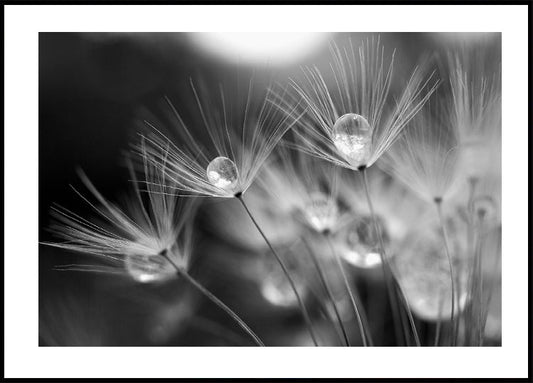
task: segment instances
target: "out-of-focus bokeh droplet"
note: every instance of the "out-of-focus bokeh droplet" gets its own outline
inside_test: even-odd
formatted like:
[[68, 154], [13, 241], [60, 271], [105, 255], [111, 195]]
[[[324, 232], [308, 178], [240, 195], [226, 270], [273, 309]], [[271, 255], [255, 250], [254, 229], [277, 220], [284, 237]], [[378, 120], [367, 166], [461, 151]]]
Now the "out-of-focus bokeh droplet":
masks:
[[[400, 254], [394, 258], [394, 262], [399, 275], [400, 282], [409, 302], [411, 308], [418, 317], [429, 321], [446, 320], [450, 318], [451, 310], [451, 284], [449, 267], [442, 240], [439, 236], [429, 237], [421, 238]], [[465, 307], [468, 301], [468, 293], [464, 289], [468, 277], [464, 263], [467, 260], [452, 254], [456, 282], [457, 294], [455, 302], [455, 315], [459, 314]], [[464, 286], [460, 290], [459, 286]]]
[[[271, 267], [266, 273], [261, 283], [260, 290], [264, 298], [273, 305], [286, 308], [298, 307], [298, 300], [287, 278], [279, 267]], [[304, 285], [300, 282], [298, 278], [294, 278], [294, 272], [293, 274], [294, 282], [298, 291], [302, 298], [306, 296], [306, 291]]]
[[[340, 255], [347, 261], [357, 267], [364, 268], [373, 268], [381, 264], [381, 260], [379, 239], [375, 232], [372, 217], [368, 216], [363, 216], [350, 223], [339, 235], [339, 241]], [[387, 249], [390, 242], [390, 238], [385, 228], [383, 219], [377, 215], [378, 225], [385, 248]]]
[[324, 232], [332, 229], [337, 222], [339, 212], [337, 204], [335, 201], [322, 193], [313, 193], [309, 201], [305, 206], [303, 212], [305, 218], [309, 225], [315, 230], [319, 232]]

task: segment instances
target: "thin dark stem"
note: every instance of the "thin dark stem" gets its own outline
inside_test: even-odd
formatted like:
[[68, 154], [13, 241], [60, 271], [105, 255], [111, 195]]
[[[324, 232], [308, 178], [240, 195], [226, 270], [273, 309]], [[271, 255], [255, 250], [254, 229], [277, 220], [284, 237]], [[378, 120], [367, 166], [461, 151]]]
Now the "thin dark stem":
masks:
[[254, 217], [244, 201], [241, 194], [237, 196], [235, 196], [241, 203], [257, 229], [270, 249], [275, 258], [281, 267], [297, 299], [303, 315], [311, 337], [315, 346], [319, 346], [318, 345], [317, 339], [312, 326], [309, 314], [303, 300], [298, 292], [295, 284], [285, 264], [281, 258], [274, 249], [270, 242], [256, 221]]
[[[399, 317], [402, 331], [401, 335], [403, 335], [403, 339], [405, 343], [406, 346], [411, 346], [411, 338], [409, 335], [412, 331], [410, 330], [409, 323], [409, 319], [408, 319], [406, 314], [406, 310], [402, 310], [399, 308], [397, 308], [397, 316]], [[395, 294], [396, 299], [400, 301], [402, 299], [397, 289], [394, 289], [393, 293]]]
[[452, 259], [449, 248], [449, 243], [443, 215], [442, 210], [442, 199], [435, 199], [435, 203], [437, 208], [441, 229], [446, 254], [449, 266], [451, 286], [451, 308], [450, 319], [452, 326], [452, 345], [455, 345], [456, 341], [455, 334], [455, 296], [455, 279]]
[[[404, 304], [416, 345], [421, 347], [421, 345], [416, 327], [406, 296], [401, 286], [398, 281], [396, 281], [388, 263], [382, 236], [379, 227], [376, 214], [375, 213], [370, 195], [369, 186], [365, 167], [361, 169], [366, 197], [372, 218], [374, 229], [379, 241], [381, 261], [385, 280], [388, 285], [389, 276], [393, 283], [393, 286], [399, 290], [399, 294]], [[389, 284], [388, 286], [389, 298], [391, 302], [391, 306], [393, 306], [395, 301]]]
[[[489, 311], [491, 302], [492, 301], [495, 289], [498, 282], [496, 281], [492, 281], [491, 285], [490, 285], [487, 298], [482, 306], [482, 335], [480, 339], [480, 346], [483, 346], [485, 337], [484, 332]], [[492, 266], [492, 270], [499, 270], [501, 267], [500, 263], [501, 261], [501, 256], [495, 256], [494, 262]], [[499, 248], [502, 244], [497, 244]], [[501, 238], [498, 239], [501, 241]], [[499, 278], [501, 278], [501, 274], [500, 276]]]
[[440, 336], [442, 325], [442, 321], [439, 319], [437, 322], [436, 327], [436, 331], [435, 335], [434, 344], [435, 347], [439, 346]]
[[339, 324], [340, 329], [341, 329], [344, 340], [346, 346], [351, 346], [348, 336], [341, 317], [339, 312], [332, 292], [327, 281], [326, 277], [323, 272], [321, 267], [319, 261], [311, 248], [306, 245], [311, 256], [311, 258], [316, 269], [322, 284], [327, 294], [328, 298], [331, 302], [335, 315]]
[[434, 342], [434, 346], [439, 346], [441, 328], [442, 326], [442, 321], [440, 317], [441, 317], [442, 311], [443, 301], [442, 297], [439, 297], [439, 303], [438, 318], [436, 326], [436, 329]]
[[241, 318], [232, 310], [219, 299], [188, 274], [185, 270], [181, 269], [164, 251], [161, 255], [175, 268], [178, 275], [181, 276], [189, 283], [209, 299], [215, 304], [229, 315], [240, 327], [251, 337], [258, 346], [264, 347], [265, 345], [262, 341]]
[[475, 248], [475, 256], [477, 260], [476, 264], [477, 270], [475, 271], [477, 276], [478, 282], [477, 295], [476, 299], [480, 308], [476, 314], [477, 318], [475, 318], [477, 325], [476, 327], [477, 331], [476, 338], [478, 346], [481, 346], [482, 341], [481, 341], [483, 334], [483, 330], [481, 326], [482, 319], [481, 319], [483, 308], [483, 283], [482, 266], [481, 247], [482, 243], [481, 234], [481, 222], [478, 229], [479, 231], [477, 238]]
[[[473, 296], [474, 291], [475, 261], [474, 238], [475, 235], [474, 212], [474, 206], [473, 208], [475, 194], [478, 181], [477, 177], [472, 177], [468, 179], [469, 189], [469, 193], [467, 203], [467, 211], [468, 215], [467, 226], [467, 254], [472, 256], [472, 263], [469, 274], [467, 285], [465, 288], [470, 296]], [[471, 345], [472, 341], [473, 331], [470, 326], [465, 326], [464, 342]], [[471, 320], [474, 314], [472, 305], [470, 305], [466, 314]], [[458, 328], [456, 328], [456, 333], [458, 333]]]
[[482, 270], [482, 253], [483, 231], [483, 216], [479, 214], [479, 221], [476, 227], [477, 233], [475, 237], [475, 269], [477, 286], [476, 291], [476, 295], [474, 298], [479, 307], [476, 313], [477, 318], [473, 318], [477, 324], [476, 328], [477, 332], [476, 337], [477, 344], [475, 345], [481, 346], [484, 333], [484, 329], [482, 328], [483, 316], [483, 312], [484, 308], [483, 303], [483, 296], [484, 288]]
[[327, 242], [335, 259], [342, 276], [344, 285], [348, 293], [353, 310], [359, 326], [360, 334], [363, 344], [366, 348], [368, 345], [367, 341], [366, 336], [365, 328], [363, 324], [360, 311], [359, 306], [356, 301], [349, 282], [343, 265], [339, 255], [335, 250], [331, 241], [330, 235], [326, 235]]

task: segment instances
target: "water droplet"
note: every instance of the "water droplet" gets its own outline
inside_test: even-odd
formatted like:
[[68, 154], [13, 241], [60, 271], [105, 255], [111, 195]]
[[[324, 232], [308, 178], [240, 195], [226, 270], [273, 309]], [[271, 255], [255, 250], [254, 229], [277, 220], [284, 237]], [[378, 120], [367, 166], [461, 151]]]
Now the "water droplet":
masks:
[[322, 193], [316, 193], [311, 196], [309, 201], [305, 206], [303, 210], [303, 215], [310, 226], [318, 232], [324, 232], [330, 230], [332, 230], [338, 219], [338, 207], [335, 201]]
[[[446, 320], [450, 318], [451, 304], [451, 286], [448, 262], [442, 244], [442, 239], [437, 235], [430, 235], [413, 242], [397, 255], [394, 260], [401, 283], [412, 310], [419, 317], [429, 321]], [[457, 285], [465, 286], [468, 278], [467, 258], [453, 256], [454, 269]], [[465, 307], [469, 300], [469, 295], [467, 291], [458, 291], [459, 295], [456, 299], [455, 306], [455, 315], [459, 314]]]
[[[284, 273], [280, 270], [272, 268], [271, 270], [266, 272], [264, 279], [261, 282], [260, 290], [265, 300], [266, 300], [273, 305], [287, 308], [291, 307], [295, 307], [299, 304], [297, 298], [293, 290]], [[294, 280], [296, 287], [300, 294], [306, 294], [305, 286], [301, 282], [301, 281], [295, 278]]]
[[175, 276], [176, 272], [172, 265], [161, 255], [147, 255], [131, 254], [126, 256], [124, 261], [126, 270], [131, 277], [138, 282], [145, 283], [157, 282], [167, 280]]
[[225, 157], [217, 157], [209, 163], [206, 170], [208, 179], [211, 184], [221, 189], [228, 191], [233, 191], [237, 185], [239, 177], [237, 167], [233, 161]]
[[[372, 268], [381, 264], [381, 260], [379, 239], [374, 229], [373, 221], [371, 216], [364, 216], [355, 220], [340, 233], [340, 254], [344, 259], [355, 266], [362, 268]], [[390, 238], [385, 228], [384, 222], [382, 218], [377, 216], [378, 225], [385, 248], [389, 247]]]
[[363, 116], [353, 113], [349, 113], [338, 118], [333, 127], [332, 136], [333, 141], [337, 149], [353, 167], [358, 167], [366, 165], [371, 154], [372, 138], [372, 129], [369, 123]]

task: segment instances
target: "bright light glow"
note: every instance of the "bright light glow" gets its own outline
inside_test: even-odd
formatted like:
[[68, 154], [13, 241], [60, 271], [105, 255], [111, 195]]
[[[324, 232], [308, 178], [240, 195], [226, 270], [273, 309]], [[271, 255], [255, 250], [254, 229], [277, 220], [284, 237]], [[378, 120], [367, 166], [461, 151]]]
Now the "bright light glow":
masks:
[[342, 253], [343, 258], [353, 265], [362, 268], [373, 268], [381, 264], [381, 257], [379, 253], [373, 252], [369, 252], [365, 254], [360, 253], [356, 251], [351, 250], [347, 250]]
[[228, 61], [244, 64], [251, 64], [286, 65], [296, 62], [314, 51], [326, 42], [330, 34], [328, 33], [277, 33], [194, 33], [190, 35], [192, 41], [207, 52], [214, 54]]

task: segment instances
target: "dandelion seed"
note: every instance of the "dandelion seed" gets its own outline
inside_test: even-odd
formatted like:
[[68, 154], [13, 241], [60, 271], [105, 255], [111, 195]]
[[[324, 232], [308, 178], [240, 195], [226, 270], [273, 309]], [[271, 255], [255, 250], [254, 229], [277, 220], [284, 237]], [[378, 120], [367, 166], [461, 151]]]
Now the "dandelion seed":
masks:
[[394, 54], [387, 56], [379, 38], [372, 37], [357, 49], [351, 42], [346, 46], [331, 45], [333, 61], [329, 72], [323, 71], [316, 67], [304, 68], [302, 80], [292, 79], [290, 91], [280, 92], [272, 91], [270, 100], [288, 115], [300, 116], [294, 113], [294, 104], [301, 99], [307, 111], [305, 117], [300, 118], [294, 130], [299, 137], [301, 143], [296, 145], [298, 149], [341, 166], [355, 170], [360, 170], [371, 166], [383, 155], [394, 142], [408, 123], [424, 105], [436, 88], [436, 83], [431, 75], [425, 78], [422, 66], [415, 69], [408, 81], [400, 98], [395, 101], [390, 91], [393, 75]]
[[486, 62], [495, 62], [501, 66], [501, 62], [488, 56], [489, 50], [470, 49], [462, 52], [449, 53], [448, 58], [448, 66], [450, 73], [450, 80], [451, 96], [453, 104], [451, 119], [457, 130], [460, 149], [461, 170], [467, 178], [480, 178], [491, 174], [501, 178], [501, 68], [495, 71], [486, 69]]
[[146, 137], [146, 151], [142, 154], [151, 165], [158, 167], [163, 160], [166, 164], [164, 171], [176, 189], [187, 195], [229, 198], [244, 194], [254, 181], [261, 167], [285, 132], [296, 122], [281, 114], [265, 100], [265, 92], [255, 89], [253, 79], [249, 82], [246, 94], [242, 95], [240, 89], [233, 92], [231, 87], [220, 85], [218, 92], [213, 93], [202, 81], [190, 81], [190, 86], [194, 105], [189, 105], [187, 101], [177, 107], [169, 98], [165, 99], [166, 111], [159, 116], [152, 115], [144, 121], [150, 130]]
[[[419, 196], [435, 206], [440, 220], [443, 240], [448, 260], [451, 284], [451, 304], [450, 313], [451, 321], [454, 322], [455, 288], [455, 280], [453, 267], [442, 209], [443, 202], [448, 200], [456, 189], [458, 178], [457, 131], [451, 119], [451, 107], [445, 98], [440, 98], [426, 110], [420, 113], [412, 120], [412, 124], [384, 157], [381, 163], [382, 168], [395, 176]], [[451, 339], [456, 339], [453, 333]]]
[[275, 153], [276, 157], [264, 168], [259, 179], [258, 184], [265, 196], [272, 200], [267, 206], [272, 216], [280, 214], [289, 219], [295, 218], [299, 222], [309, 228], [321, 234], [334, 232], [344, 221], [344, 217], [338, 206], [336, 185], [339, 169], [331, 165], [299, 152], [290, 151], [286, 148], [280, 148]]
[[[183, 201], [179, 199], [173, 184], [168, 179], [165, 172], [166, 162], [161, 163], [156, 168], [144, 160], [143, 166], [145, 177], [146, 195], [148, 202], [144, 199], [134, 174], [134, 196], [125, 203], [129, 210], [119, 208], [104, 198], [96, 189], [85, 175], [81, 173], [82, 180], [95, 197], [101, 206], [97, 206], [84, 197], [85, 201], [107, 222], [105, 227], [96, 224], [64, 209], [55, 209], [55, 216], [59, 222], [55, 225], [54, 232], [66, 242], [47, 244], [68, 250], [95, 255], [112, 262], [114, 268], [122, 267], [132, 279], [143, 283], [162, 282], [177, 276], [181, 277], [228, 314], [260, 347], [265, 345], [237, 314], [188, 274], [189, 261], [192, 247], [191, 217], [197, 204], [190, 200]], [[141, 142], [140, 150], [145, 151], [144, 143]]]
[[[197, 106], [199, 117], [196, 122], [203, 124], [210, 141], [208, 149], [200, 145], [200, 140], [193, 135], [179, 112], [167, 98], [174, 120], [177, 125], [177, 134], [181, 136], [182, 145], [178, 146], [165, 137], [152, 123], [146, 123], [154, 130], [146, 140], [148, 149], [141, 154], [147, 161], [157, 167], [163, 160], [168, 163], [164, 170], [177, 189], [190, 195], [238, 199], [275, 257], [286, 276], [299, 303], [314, 343], [318, 344], [312, 328], [308, 312], [284, 263], [264, 233], [243, 199], [243, 195], [252, 184], [259, 170], [283, 135], [298, 119], [290, 119], [277, 111], [264, 97], [259, 104], [253, 104], [253, 82], [250, 81], [245, 102], [240, 105], [237, 97], [227, 97], [222, 86], [218, 97], [213, 98], [211, 93], [204, 88], [202, 92], [198, 92], [195, 85], [191, 82], [191, 86]], [[228, 108], [228, 100], [237, 109], [236, 114], [234, 108]]]
[[338, 207], [335, 201], [321, 193], [315, 193], [308, 201], [303, 210], [304, 217], [313, 229], [320, 233], [331, 231], [335, 226], [337, 222], [339, 213], [338, 212]]
[[[362, 318], [365, 314], [362, 311], [361, 305], [356, 302], [356, 295], [351, 289], [344, 267], [329, 237], [342, 226], [345, 218], [339, 210], [337, 195], [337, 181], [339, 168], [326, 164], [300, 152], [292, 153], [286, 150], [280, 149], [277, 153], [280, 160], [275, 170], [271, 171], [271, 175], [275, 177], [272, 182], [265, 183], [265, 187], [269, 188], [270, 193], [278, 193], [280, 199], [292, 204], [295, 217], [303, 222], [314, 231], [323, 235], [330, 246], [330, 252], [334, 257], [343, 277], [345, 287], [350, 297], [354, 313], [359, 323], [363, 345], [368, 345]], [[279, 189], [272, 188], [273, 185], [280, 185]], [[283, 183], [276, 182], [276, 178], [283, 180]], [[343, 325], [339, 319], [339, 326]], [[287, 190], [287, 195], [283, 192]]]
[[419, 113], [412, 121], [411, 125], [383, 157], [379, 164], [384, 170], [401, 181], [422, 199], [432, 203], [437, 199], [444, 200], [451, 198], [456, 190], [459, 172], [458, 155], [458, 142], [457, 131], [451, 120], [450, 106], [445, 99], [440, 98], [433, 103], [425, 110]]
[[[196, 205], [192, 202], [178, 201], [177, 195], [168, 188], [165, 176], [152, 167], [145, 166], [145, 181], [137, 181], [132, 170], [134, 193], [124, 200], [125, 209], [118, 206], [104, 198], [84, 173], [79, 173], [82, 181], [95, 198], [97, 204], [77, 192], [105, 223], [99, 225], [96, 220], [90, 221], [64, 208], [54, 206], [52, 213], [57, 222], [52, 226], [52, 232], [65, 241], [57, 243], [47, 243], [49, 245], [71, 251], [95, 255], [106, 263], [108, 272], [116, 272], [122, 270], [136, 281], [145, 283], [166, 281], [176, 276], [175, 267], [163, 258], [162, 254], [168, 255], [180, 268], [187, 269], [189, 263], [191, 243], [190, 228], [186, 223], [190, 221]], [[140, 190], [140, 185], [146, 185], [146, 191]], [[90, 270], [95, 268], [89, 266], [85, 268]]]
[[[359, 48], [358, 53], [351, 42], [345, 49], [332, 44], [333, 63], [331, 67], [332, 81], [327, 81], [325, 75], [317, 67], [304, 69], [304, 79], [300, 81], [292, 80], [292, 97], [285, 99], [274, 91], [270, 101], [290, 115], [293, 104], [302, 99], [307, 110], [306, 118], [302, 118], [295, 131], [299, 136], [301, 144], [295, 145], [298, 149], [343, 167], [360, 171], [365, 175], [365, 170], [373, 164], [386, 152], [399, 136], [408, 123], [420, 110], [435, 90], [437, 83], [432, 79], [433, 74], [425, 78], [425, 69], [419, 66], [414, 70], [399, 98], [395, 100], [389, 91], [392, 81], [394, 55], [387, 57], [378, 37], [368, 40]], [[395, 300], [393, 290], [393, 277], [388, 270], [385, 257], [382, 262], [390, 301]], [[352, 121], [351, 127], [348, 131], [356, 134], [346, 135], [347, 129], [343, 129], [344, 135], [335, 135], [333, 129], [336, 123], [340, 126], [345, 126], [345, 121]], [[413, 319], [408, 311], [410, 323], [415, 337], [417, 337]], [[361, 115], [363, 119], [347, 119], [346, 115], [352, 114]], [[366, 192], [367, 200], [371, 207], [370, 193]], [[364, 121], [368, 122], [370, 129], [368, 133]], [[385, 253], [383, 248], [381, 253], [383, 258]], [[371, 134], [370, 142], [366, 137]], [[374, 230], [378, 230], [376, 222]], [[352, 122], [359, 121], [358, 125]]]

